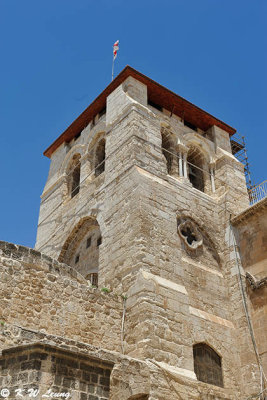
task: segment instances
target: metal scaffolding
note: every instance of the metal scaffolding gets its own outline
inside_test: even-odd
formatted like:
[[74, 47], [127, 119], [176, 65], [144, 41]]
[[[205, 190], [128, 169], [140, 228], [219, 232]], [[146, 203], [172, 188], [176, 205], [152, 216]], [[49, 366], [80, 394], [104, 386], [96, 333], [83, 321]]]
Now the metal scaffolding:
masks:
[[246, 148], [245, 139], [245, 137], [240, 135], [236, 133], [231, 139], [231, 143], [232, 153], [244, 166], [244, 170], [248, 192], [255, 186], [252, 184], [250, 171], [248, 159]]

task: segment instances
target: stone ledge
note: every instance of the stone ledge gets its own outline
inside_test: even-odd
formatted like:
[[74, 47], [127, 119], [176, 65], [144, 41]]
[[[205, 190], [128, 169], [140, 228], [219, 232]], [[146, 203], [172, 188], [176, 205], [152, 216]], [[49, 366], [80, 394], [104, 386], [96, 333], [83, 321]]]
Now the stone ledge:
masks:
[[142, 273], [143, 277], [147, 280], [151, 280], [158, 284], [159, 285], [173, 290], [181, 293], [185, 295], [189, 295], [188, 294], [185, 287], [176, 283], [161, 277], [150, 273], [146, 271], [142, 271]]
[[[150, 371], [155, 371], [155, 369], [161, 370], [165, 376], [167, 375], [172, 381], [191, 389], [192, 397], [182, 397], [187, 399], [191, 399], [219, 400], [237, 400], [237, 397], [231, 393], [231, 388], [224, 387], [220, 387], [197, 380], [195, 373], [192, 371], [179, 368], [169, 365], [163, 362], [156, 362], [153, 360], [147, 360], [146, 363], [150, 367]], [[183, 399], [180, 396], [179, 399]], [[171, 386], [174, 388], [174, 385]]]
[[20, 334], [23, 341], [23, 344], [16, 344], [11, 347], [3, 349], [0, 353], [0, 358], [27, 350], [35, 351], [39, 349], [44, 351], [55, 352], [62, 355], [66, 355], [78, 357], [82, 360], [85, 360], [89, 358], [92, 360], [100, 360], [111, 367], [116, 363], [120, 362], [123, 360], [132, 360], [145, 365], [144, 361], [122, 354], [118, 352], [94, 346], [90, 344], [64, 337], [45, 333], [15, 325], [7, 324], [8, 329], [9, 328], [13, 327], [17, 329]]
[[205, 312], [205, 311], [189, 306], [190, 314], [194, 315], [198, 317], [209, 321], [215, 323], [225, 326], [229, 328], [234, 328], [234, 326], [232, 322], [223, 318], [217, 316], [213, 314]]
[[210, 268], [200, 263], [195, 262], [191, 259], [187, 257], [182, 257], [181, 260], [200, 269], [213, 274], [221, 278], [223, 278], [223, 274], [219, 271], [215, 269]]
[[267, 286], [267, 277], [265, 277], [259, 280], [256, 280], [256, 279], [253, 275], [248, 272], [246, 274], [246, 278], [250, 285], [253, 291], [254, 290], [259, 289], [263, 287], [263, 286]]
[[47, 272], [54, 273], [58, 275], [68, 276], [74, 279], [80, 283], [88, 285], [87, 280], [77, 271], [68, 265], [60, 262], [34, 249], [24, 246], [18, 245], [4, 241], [0, 241], [0, 255], [4, 258], [10, 259], [27, 264], [36, 265], [43, 269]]
[[[43, 342], [39, 341], [41, 342], [36, 342], [28, 344], [25, 344], [9, 348], [2, 351], [1, 359], [11, 356], [14, 357], [14, 355], [18, 356], [22, 353], [28, 352], [32, 352], [36, 354], [39, 354], [47, 352], [61, 356], [75, 358], [79, 358], [82, 362], [87, 360], [91, 363], [97, 360], [97, 366], [108, 368], [112, 368], [115, 362], [110, 360], [103, 360], [103, 358], [93, 356], [89, 354], [84, 354], [81, 358], [81, 355], [77, 353], [79, 351], [75, 351], [70, 348], [66, 346], [62, 347]], [[42, 358], [41, 354], [39, 358]], [[101, 364], [98, 363], [101, 362]]]
[[[195, 372], [187, 369], [181, 368], [167, 364], [164, 362], [162, 362], [152, 361], [153, 363], [161, 368], [166, 370], [172, 374], [174, 375], [181, 376], [194, 380], [198, 380], [197, 379]], [[151, 362], [151, 360], [149, 361]]]
[[263, 212], [267, 207], [267, 197], [264, 198], [258, 202], [252, 205], [247, 208], [242, 212], [234, 217], [231, 221], [232, 225], [237, 226], [243, 222], [247, 222], [247, 219], [257, 214], [258, 213]]

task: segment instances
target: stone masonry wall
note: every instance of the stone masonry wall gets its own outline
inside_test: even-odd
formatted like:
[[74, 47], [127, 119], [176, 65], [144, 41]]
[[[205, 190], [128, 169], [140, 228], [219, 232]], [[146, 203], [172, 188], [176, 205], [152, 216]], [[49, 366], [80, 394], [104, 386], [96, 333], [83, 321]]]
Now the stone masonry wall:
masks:
[[[43, 214], [49, 217], [43, 225], [40, 221], [37, 246], [54, 257], [58, 257], [64, 244], [75, 226], [85, 217], [96, 217], [102, 236], [102, 243], [99, 248], [99, 285], [128, 296], [126, 305], [122, 336], [124, 350], [127, 355], [141, 359], [149, 365], [151, 381], [150, 399], [191, 399], [234, 398], [238, 399], [259, 392], [259, 383], [256, 363], [243, 309], [234, 254], [234, 247], [229, 234], [230, 214], [236, 214], [248, 205], [248, 199], [242, 165], [229, 153], [229, 134], [215, 130], [216, 143], [199, 133], [184, 129], [181, 121], [174, 119], [147, 106], [145, 86], [131, 79], [128, 85], [121, 85], [107, 98], [105, 172], [98, 177], [84, 183], [78, 195], [65, 201], [49, 215], [44, 200], [41, 207]], [[197, 146], [203, 155], [207, 172], [212, 164], [215, 171], [215, 191], [207, 193], [195, 189], [187, 178], [169, 176], [161, 146], [161, 130], [163, 126], [172, 134], [175, 150]], [[205, 343], [215, 350], [222, 359], [224, 388], [219, 389], [210, 385], [198, 382], [194, 370], [193, 345], [197, 343]], [[195, 227], [195, 237], [199, 237], [196, 249], [190, 246], [179, 228], [185, 223]], [[45, 190], [61, 197], [62, 187], [53, 187], [51, 178]], [[107, 332], [99, 341], [99, 345], [119, 349], [118, 336], [116, 345], [107, 344], [108, 336]], [[58, 158], [58, 180], [67, 163], [67, 157]], [[89, 144], [81, 148], [82, 160], [88, 156]], [[47, 237], [51, 238], [46, 245], [42, 245]], [[107, 329], [109, 320], [102, 329]], [[113, 340], [113, 331], [108, 339]], [[114, 330], [118, 333], [118, 324]]]
[[[126, 344], [125, 349], [126, 353], [134, 357], [149, 359], [181, 369], [180, 373], [194, 376], [193, 355], [192, 348], [195, 343], [204, 342], [213, 347], [223, 357], [224, 388], [235, 388], [238, 393], [240, 386], [240, 372], [244, 373], [244, 380], [250, 381], [250, 391], [253, 386], [254, 374], [257, 369], [244, 316], [237, 277], [231, 269], [229, 244], [222, 234], [221, 227], [226, 225], [222, 215], [216, 211], [216, 203], [203, 194], [198, 193], [190, 187], [186, 190], [173, 180], [163, 181], [137, 168], [129, 173], [129, 179], [121, 179], [116, 188], [127, 195], [126, 186], [129, 181], [135, 186], [135, 194], [126, 202], [119, 203], [118, 197], [111, 197], [109, 205], [116, 222], [124, 218], [131, 223], [132, 229], [126, 232], [120, 232], [110, 219], [108, 226], [116, 239], [113, 249], [114, 258], [108, 260], [104, 274], [106, 284], [112, 280], [116, 286], [119, 281], [125, 291], [128, 287], [127, 309], [125, 331]], [[191, 256], [183, 247], [177, 231], [177, 217], [182, 214], [195, 220], [201, 229], [212, 238], [212, 242], [205, 246], [202, 254]], [[131, 244], [129, 259], [123, 252], [123, 248], [118, 245], [123, 241]], [[212, 249], [218, 252], [220, 263], [212, 262], [209, 255]], [[242, 350], [239, 342], [243, 335], [249, 339]], [[244, 357], [249, 354], [248, 360]]]
[[267, 374], [267, 341], [266, 337], [267, 327], [267, 242], [267, 197], [252, 206], [239, 215], [232, 221], [235, 228], [235, 233], [241, 257], [242, 265], [247, 275], [247, 289], [254, 331], [258, 348], [265, 374]]
[[32, 249], [0, 241], [0, 321], [11, 324], [79, 340], [109, 349], [119, 351], [121, 347], [120, 340], [120, 335], [123, 301], [119, 295], [104, 292], [99, 289], [91, 288], [83, 277], [69, 266], [60, 263]]
[[0, 386], [10, 391], [9, 399], [17, 399], [19, 395], [26, 397], [50, 398], [55, 394], [61, 394], [60, 398], [79, 400], [105, 400], [109, 399], [110, 384], [110, 375], [113, 365], [104, 361], [91, 359], [85, 356], [82, 357], [62, 349], [51, 348], [51, 346], [40, 344], [23, 346], [19, 348], [15, 348], [4, 351], [0, 363]]
[[[15, 343], [19, 336], [22, 340], [23, 345], [18, 346], [14, 345], [8, 349], [3, 351], [0, 357], [0, 382], [1, 388], [9, 389], [13, 398], [14, 390], [19, 389], [24, 390], [23, 395], [27, 395], [29, 389], [40, 389], [40, 395], [51, 393], [65, 393], [65, 398], [69, 392], [74, 400], [107, 400], [104, 393], [109, 390], [109, 400], [167, 400], [240, 400], [240, 395], [234, 395], [232, 390], [204, 384], [181, 374], [181, 371], [164, 364], [151, 361], [142, 361], [113, 352], [108, 351], [68, 339], [20, 328], [14, 329], [7, 324], [4, 328], [0, 326], [0, 338], [5, 330], [10, 332], [9, 341]], [[110, 381], [107, 381], [111, 370]]]

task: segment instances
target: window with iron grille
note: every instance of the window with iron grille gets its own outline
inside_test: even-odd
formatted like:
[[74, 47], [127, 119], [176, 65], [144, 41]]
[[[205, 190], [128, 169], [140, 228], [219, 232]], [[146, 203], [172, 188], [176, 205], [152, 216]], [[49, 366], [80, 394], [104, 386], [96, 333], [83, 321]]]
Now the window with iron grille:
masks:
[[194, 370], [196, 374], [198, 380], [207, 383], [222, 387], [223, 387], [223, 380], [222, 373], [221, 358], [212, 348], [207, 345], [203, 343], [195, 344], [193, 348], [194, 364]]

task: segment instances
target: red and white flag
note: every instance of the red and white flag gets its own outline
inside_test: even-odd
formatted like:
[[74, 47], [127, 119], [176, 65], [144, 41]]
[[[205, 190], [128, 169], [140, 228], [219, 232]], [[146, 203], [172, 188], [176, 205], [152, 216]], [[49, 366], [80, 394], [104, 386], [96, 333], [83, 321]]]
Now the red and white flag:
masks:
[[113, 60], [115, 60], [117, 56], [117, 52], [119, 49], [119, 45], [118, 47], [119, 43], [119, 40], [118, 40], [114, 43], [113, 48]]

